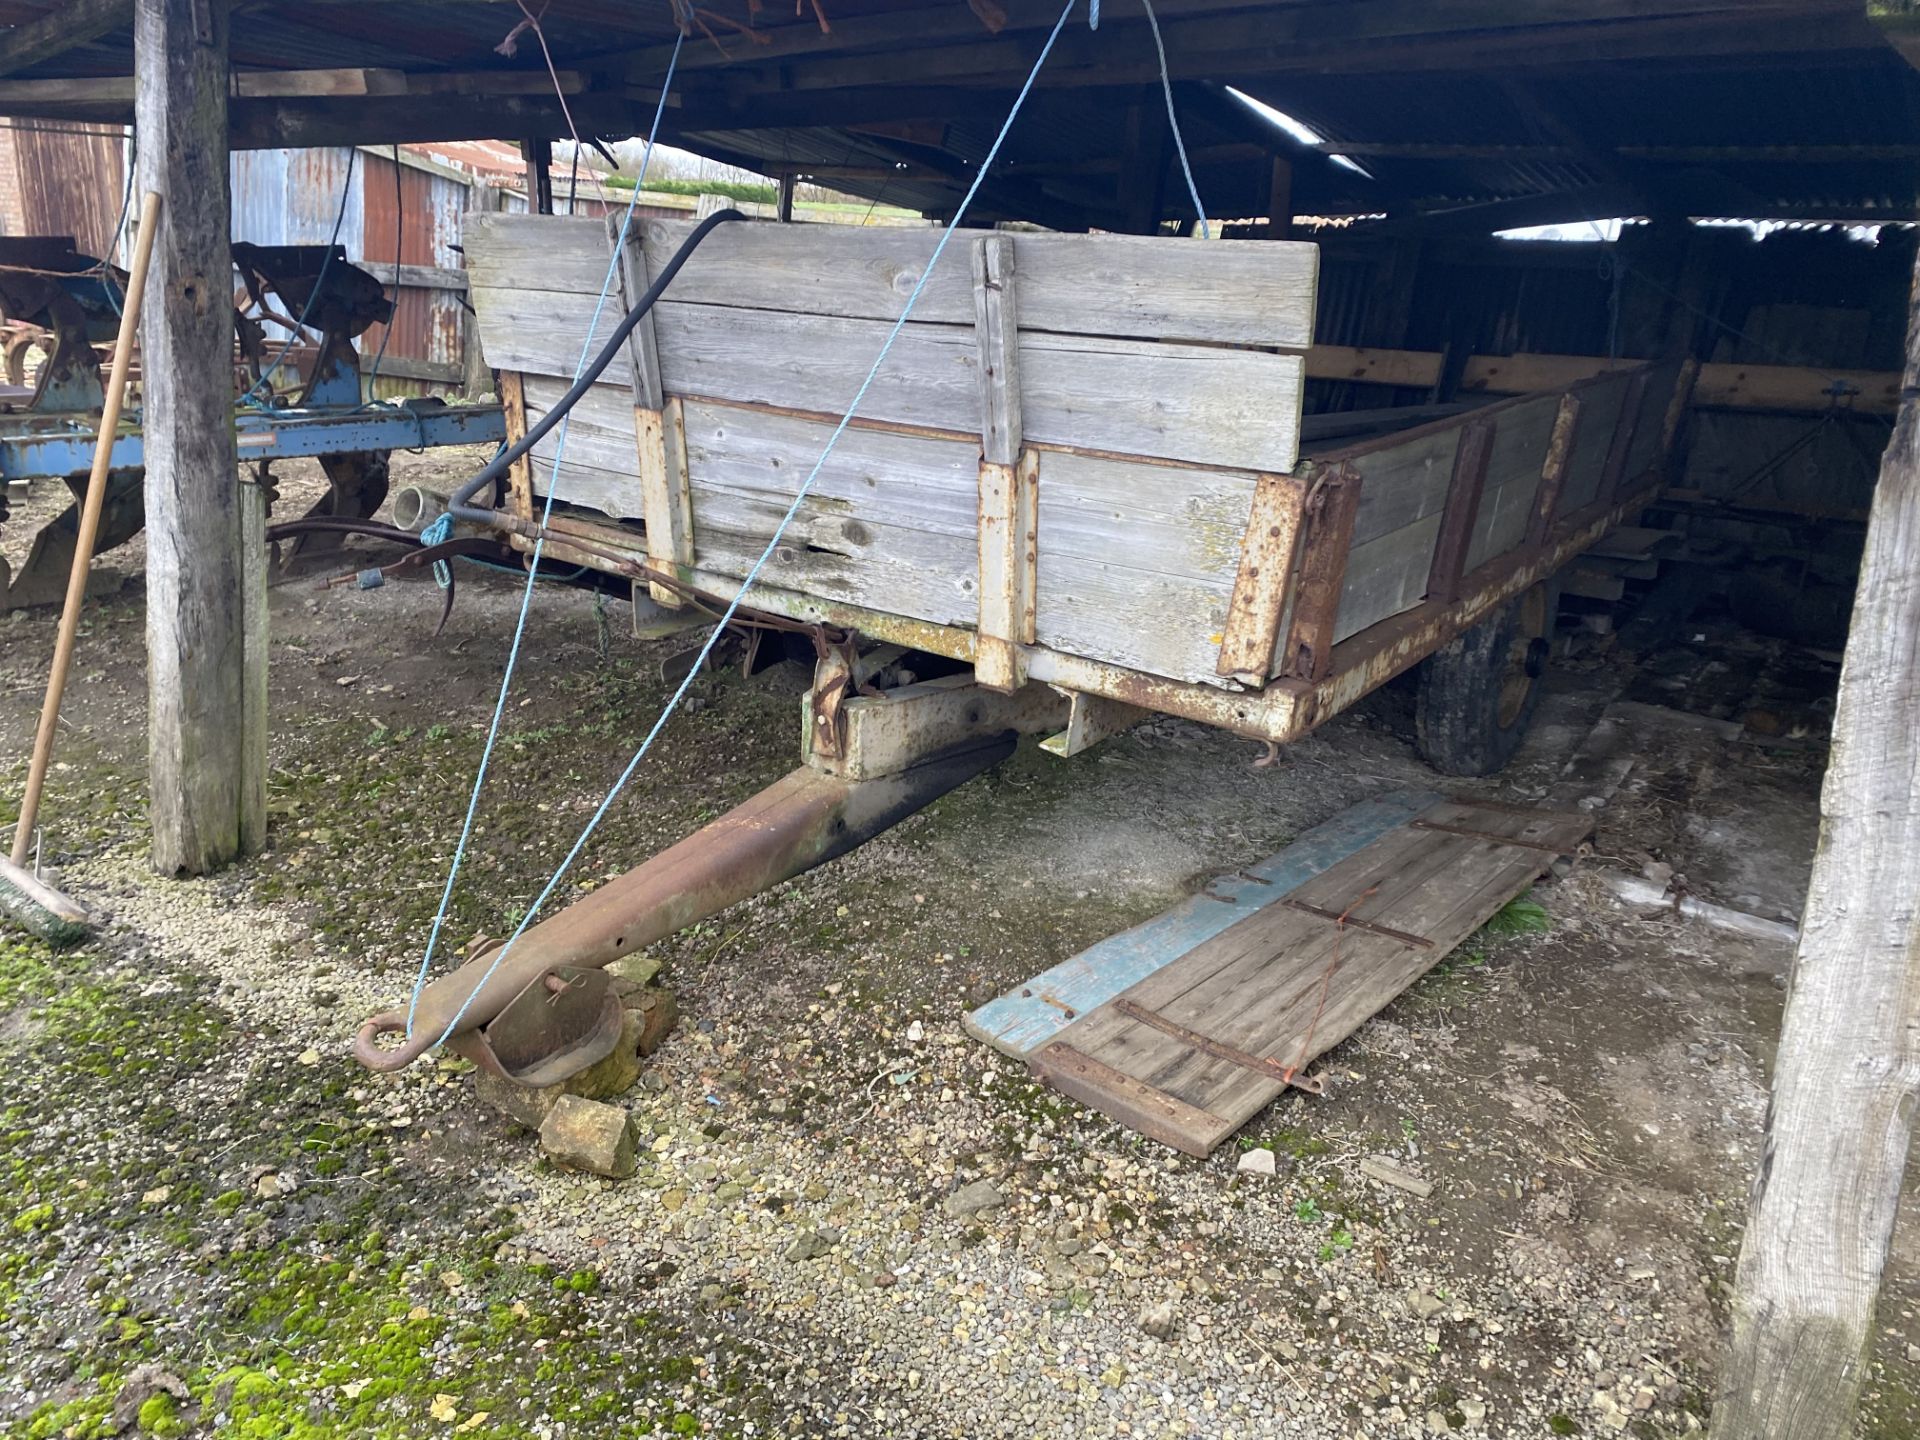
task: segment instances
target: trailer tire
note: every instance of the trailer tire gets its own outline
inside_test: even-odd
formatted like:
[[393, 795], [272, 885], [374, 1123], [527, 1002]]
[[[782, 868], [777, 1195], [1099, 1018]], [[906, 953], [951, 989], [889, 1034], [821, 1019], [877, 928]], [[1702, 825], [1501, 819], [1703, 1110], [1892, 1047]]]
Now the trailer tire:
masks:
[[1537, 702], [1550, 642], [1554, 608], [1549, 586], [1541, 584], [1508, 601], [1428, 658], [1419, 668], [1415, 723], [1418, 751], [1427, 763], [1443, 774], [1476, 777], [1494, 774], [1510, 760], [1523, 739]]

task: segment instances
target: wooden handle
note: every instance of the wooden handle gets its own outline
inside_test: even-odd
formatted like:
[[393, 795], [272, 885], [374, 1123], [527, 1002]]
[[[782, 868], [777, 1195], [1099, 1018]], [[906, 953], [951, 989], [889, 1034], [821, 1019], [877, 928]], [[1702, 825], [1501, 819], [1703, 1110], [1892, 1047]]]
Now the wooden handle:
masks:
[[84, 496], [72, 564], [48, 684], [10, 856], [15, 865], [23, 865], [28, 854], [74, 648], [93, 553], [103, 509], [114, 442], [121, 415], [142, 300], [162, 203], [159, 193], [146, 193], [139, 218], [134, 259], [125, 296], [87, 490]]

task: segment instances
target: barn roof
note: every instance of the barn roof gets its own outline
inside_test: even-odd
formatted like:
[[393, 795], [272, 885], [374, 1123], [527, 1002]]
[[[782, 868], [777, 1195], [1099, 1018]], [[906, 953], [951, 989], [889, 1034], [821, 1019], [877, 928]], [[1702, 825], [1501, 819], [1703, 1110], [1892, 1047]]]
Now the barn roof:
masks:
[[[1264, 215], [1276, 157], [1291, 162], [1294, 211], [1476, 229], [1625, 213], [1910, 220], [1920, 189], [1920, 45], [1869, 20], [1865, 0], [1553, 0], [1525, 7], [1466, 0], [1156, 0], [1181, 122], [1203, 202], [1216, 216]], [[939, 214], [955, 206], [1060, 8], [1055, 0], [711, 0], [695, 9], [665, 125], [669, 140], [755, 169], [807, 173], [836, 188]], [[646, 127], [672, 45], [676, 0], [529, 0], [539, 31], [507, 0], [234, 0], [232, 139], [236, 147], [551, 135], [628, 136]], [[1077, 9], [981, 198], [982, 215], [1118, 228], [1157, 202], [1175, 216], [1190, 210], [1169, 158], [1153, 40], [1141, 0], [1107, 0], [1097, 33]], [[119, 121], [131, 118], [132, 0], [0, 0], [0, 113]], [[1241, 96], [1264, 102], [1310, 129], [1291, 133]]]

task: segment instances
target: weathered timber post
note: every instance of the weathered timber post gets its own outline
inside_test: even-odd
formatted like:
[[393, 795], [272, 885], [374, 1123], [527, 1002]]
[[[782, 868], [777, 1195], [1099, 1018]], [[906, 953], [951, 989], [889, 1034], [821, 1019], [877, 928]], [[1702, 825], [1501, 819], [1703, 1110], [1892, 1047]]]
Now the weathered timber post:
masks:
[[149, 744], [153, 867], [165, 874], [203, 873], [239, 855], [248, 837], [243, 811], [259, 788], [249, 773], [246, 728], [247, 606], [244, 583], [243, 528], [233, 428], [233, 335], [227, 147], [228, 0], [138, 0], [136, 12], [136, 109], [139, 131], [138, 188], [165, 197], [142, 314], [148, 568]]
[[1735, 1283], [1732, 1339], [1711, 1424], [1712, 1440], [1846, 1440], [1853, 1432], [1920, 1086], [1920, 268], [1917, 264], [1910, 310], [1903, 398], [1895, 434], [1883, 458], [1840, 682], [1830, 761], [1823, 788], [1821, 832], [1784, 1016], [1766, 1135]]

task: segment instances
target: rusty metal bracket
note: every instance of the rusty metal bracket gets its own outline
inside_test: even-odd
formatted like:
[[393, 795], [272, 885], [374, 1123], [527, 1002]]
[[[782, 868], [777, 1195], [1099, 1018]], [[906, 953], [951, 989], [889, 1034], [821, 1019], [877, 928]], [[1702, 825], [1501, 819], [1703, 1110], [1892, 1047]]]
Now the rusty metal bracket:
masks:
[[[624, 1026], [624, 1007], [605, 970], [558, 966], [538, 976], [485, 1027], [464, 1037], [462, 1053], [496, 1075], [522, 1085], [539, 1087], [560, 1082], [612, 1053]], [[498, 942], [481, 953], [491, 956], [498, 948]]]
[[[1559, 856], [1578, 853], [1579, 842], [1571, 846], [1504, 836], [1480, 830], [1416, 818], [1408, 822], [1409, 827], [1454, 835], [1500, 845], [1537, 851]], [[1348, 924], [1359, 923], [1349, 919]]]
[[1335, 911], [1324, 908], [1293, 898], [1286, 898], [1281, 903], [1286, 907], [1324, 919], [1339, 927], [1358, 929], [1393, 940], [1409, 947], [1426, 950], [1433, 948], [1434, 942], [1430, 939]]
[[1318, 1095], [1324, 1093], [1325, 1084], [1323, 1076], [1302, 1077], [1298, 1072], [1301, 1067], [1285, 1065], [1270, 1057], [1256, 1055], [1190, 1029], [1123, 996], [1112, 1002], [1118, 1011], [1210, 1055], [1277, 1081], [1282, 1084]]

